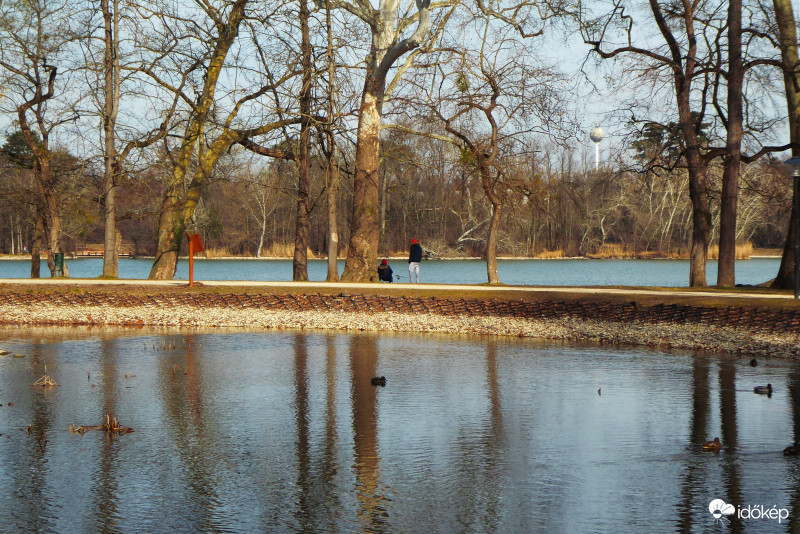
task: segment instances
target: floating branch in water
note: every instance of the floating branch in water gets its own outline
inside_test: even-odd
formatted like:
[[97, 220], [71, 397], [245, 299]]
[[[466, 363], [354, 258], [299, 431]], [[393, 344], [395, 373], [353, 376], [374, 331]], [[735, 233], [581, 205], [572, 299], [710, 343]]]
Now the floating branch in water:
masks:
[[59, 384], [52, 379], [52, 378], [45, 374], [30, 386], [43, 387], [50, 387], [59, 386]]
[[106, 420], [104, 424], [100, 425], [82, 425], [77, 427], [73, 424], [69, 428], [70, 433], [77, 433], [82, 434], [88, 431], [101, 431], [112, 437], [122, 434], [126, 434], [134, 431], [130, 427], [124, 426], [119, 423], [116, 417], [112, 417], [112, 415], [106, 415]]

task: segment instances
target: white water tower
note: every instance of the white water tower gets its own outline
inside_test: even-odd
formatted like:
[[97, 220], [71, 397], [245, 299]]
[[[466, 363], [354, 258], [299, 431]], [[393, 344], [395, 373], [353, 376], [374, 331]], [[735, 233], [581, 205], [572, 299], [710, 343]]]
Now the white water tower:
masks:
[[590, 136], [591, 140], [595, 143], [596, 151], [596, 163], [595, 170], [597, 171], [599, 167], [599, 144], [603, 139], [605, 134], [602, 128], [597, 124], [590, 132]]

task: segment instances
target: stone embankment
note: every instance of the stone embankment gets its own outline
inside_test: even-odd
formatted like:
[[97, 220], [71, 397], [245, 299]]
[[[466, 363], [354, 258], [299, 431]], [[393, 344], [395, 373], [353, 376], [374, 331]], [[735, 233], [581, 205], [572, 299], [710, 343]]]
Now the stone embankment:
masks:
[[659, 305], [643, 306], [630, 303], [545, 301], [531, 302], [489, 299], [421, 298], [396, 296], [307, 294], [303, 295], [184, 293], [177, 292], [140, 295], [87, 292], [72, 293], [58, 292], [7, 292], [0, 295], [0, 323], [35, 325], [80, 325], [233, 327], [280, 329], [311, 329], [361, 331], [426, 332], [532, 337], [560, 340], [638, 345], [800, 359], [800, 311], [736, 306], [712, 307], [685, 305]]

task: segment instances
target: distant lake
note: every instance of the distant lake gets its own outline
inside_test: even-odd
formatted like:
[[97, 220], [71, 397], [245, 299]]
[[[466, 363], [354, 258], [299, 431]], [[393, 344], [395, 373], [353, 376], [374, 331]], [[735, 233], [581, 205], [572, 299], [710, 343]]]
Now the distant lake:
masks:
[[[564, 259], [560, 260], [498, 260], [499, 282], [510, 285], [579, 286], [640, 286], [687, 287], [689, 280], [689, 260]], [[292, 260], [258, 259], [231, 259], [211, 260], [197, 259], [195, 263], [195, 280], [292, 281]], [[421, 267], [421, 281], [425, 283], [448, 284], [482, 284], [487, 282], [486, 265], [483, 260], [444, 260], [440, 261], [423, 261]], [[756, 258], [736, 261], [736, 283], [756, 285], [774, 278], [780, 265], [780, 258]], [[98, 258], [67, 259], [71, 276], [79, 278], [96, 278], [102, 274], [102, 259]], [[120, 259], [120, 279], [147, 279], [153, 259]], [[28, 278], [30, 273], [30, 261], [0, 260], [0, 278]], [[310, 260], [308, 264], [309, 280], [324, 281], [327, 273], [327, 260]], [[391, 260], [390, 264], [401, 282], [409, 282], [406, 260]], [[709, 261], [707, 267], [707, 281], [711, 286], [716, 282], [717, 261]], [[188, 279], [188, 261], [181, 258], [175, 279]], [[47, 277], [50, 273], [43, 261], [40, 276]], [[340, 275], [345, 266], [342, 259], [339, 263]]]

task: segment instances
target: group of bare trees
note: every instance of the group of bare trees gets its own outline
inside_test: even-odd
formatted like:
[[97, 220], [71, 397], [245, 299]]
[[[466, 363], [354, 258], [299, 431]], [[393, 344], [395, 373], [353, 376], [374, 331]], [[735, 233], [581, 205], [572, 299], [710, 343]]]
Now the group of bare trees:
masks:
[[[552, 0], [345, 0], [265, 2], [261, 0], [94, 0], [78, 9], [62, 0], [11, 0], [0, 5], [0, 109], [8, 123], [2, 170], [2, 241], [19, 250], [22, 238], [33, 255], [32, 276], [38, 276], [39, 250], [46, 250], [52, 276], [55, 256], [80, 239], [104, 242], [103, 276], [117, 277], [120, 244], [133, 242], [137, 251], [155, 256], [150, 278], [171, 279], [186, 233], [201, 232], [211, 245], [238, 253], [260, 254], [266, 244], [293, 243], [293, 280], [306, 280], [307, 251], [329, 256], [328, 280], [336, 280], [340, 242], [346, 244], [344, 281], [376, 281], [378, 254], [403, 250], [411, 237], [421, 238], [431, 249], [484, 256], [489, 283], [497, 283], [497, 254], [533, 255], [548, 250], [589, 255], [612, 243], [636, 252], [690, 250], [692, 286], [704, 286], [709, 244], [719, 243], [719, 285], [733, 285], [735, 244], [748, 239], [774, 247], [792, 236], [786, 178], [769, 154], [800, 149], [797, 127], [797, 41], [790, 0], [774, 0], [773, 6], [742, 0], [572, 2]], [[567, 42], [622, 81], [608, 112], [628, 135], [600, 171], [594, 171], [575, 140], [582, 136], [574, 89], [588, 73], [570, 72], [538, 52]], [[768, 97], [781, 86], [786, 93], [784, 108]], [[581, 35], [586, 46], [576, 45], [572, 35]], [[792, 267], [785, 254], [781, 274]]]

